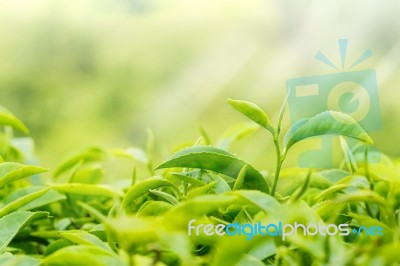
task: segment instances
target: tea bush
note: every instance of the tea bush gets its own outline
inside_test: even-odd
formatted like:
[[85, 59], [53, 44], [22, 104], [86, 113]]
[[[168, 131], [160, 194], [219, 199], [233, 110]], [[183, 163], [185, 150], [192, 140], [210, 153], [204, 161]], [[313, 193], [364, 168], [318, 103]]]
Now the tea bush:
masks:
[[[64, 161], [52, 171], [52, 178], [44, 178], [40, 175], [49, 170], [34, 165], [29, 147], [29, 139], [14, 137], [13, 131], [28, 133], [26, 126], [5, 108], [0, 108], [0, 124], [5, 128], [0, 134], [0, 191], [1, 195], [0, 214], [0, 265], [228, 265], [398, 265], [400, 256], [399, 250], [400, 163], [367, 148], [373, 141], [352, 118], [342, 113], [329, 111], [297, 122], [287, 131], [283, 138], [281, 125], [286, 103], [282, 107], [277, 124], [273, 124], [265, 112], [256, 105], [245, 101], [227, 100], [233, 107], [254, 122], [236, 126], [224, 133], [217, 143], [212, 143], [203, 129], [198, 140], [173, 154], [155, 167], [152, 151], [152, 137], [148, 142], [147, 149], [132, 147], [108, 150], [96, 147], [87, 148]], [[365, 226], [381, 227], [384, 234], [314, 235], [295, 234], [283, 239], [278, 237], [257, 235], [250, 237], [246, 234], [233, 236], [190, 232], [188, 225], [194, 219], [205, 224], [258, 223], [347, 224], [356, 231]], [[341, 168], [326, 170], [281, 167], [291, 147], [304, 139], [323, 135], [340, 135], [344, 157]], [[256, 125], [271, 135], [275, 145], [276, 163], [275, 172], [270, 174], [255, 168], [229, 151], [232, 144], [256, 129]], [[118, 177], [119, 182], [105, 182], [104, 168], [110, 158], [130, 158], [133, 163], [132, 177]], [[351, 148], [346, 143], [346, 137], [358, 139], [360, 144]], [[148, 175], [135, 171], [141, 165], [147, 169]]]

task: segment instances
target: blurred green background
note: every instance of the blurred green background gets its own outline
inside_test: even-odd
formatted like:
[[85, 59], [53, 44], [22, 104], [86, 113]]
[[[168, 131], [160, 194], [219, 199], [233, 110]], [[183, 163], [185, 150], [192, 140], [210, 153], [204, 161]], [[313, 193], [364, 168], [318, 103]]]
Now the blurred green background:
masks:
[[[146, 128], [153, 129], [160, 153], [166, 153], [179, 143], [196, 139], [199, 134], [197, 126], [201, 124], [209, 133], [212, 140], [234, 123], [247, 120], [225, 103], [228, 97], [253, 101], [266, 110], [274, 120], [285, 95], [286, 80], [290, 78], [336, 72], [313, 58], [319, 49], [335, 62], [340, 62], [337, 40], [341, 38], [349, 39], [348, 57], [351, 62], [369, 47], [375, 56], [354, 69], [375, 69], [377, 74], [383, 123], [382, 131], [371, 134], [378, 148], [396, 158], [400, 153], [399, 145], [396, 141], [400, 128], [396, 121], [400, 120], [399, 94], [400, 30], [400, 2], [396, 1], [255, 1], [159, 1], [98, 0], [70, 1], [52, 0], [30, 1], [17, 0], [0, 2], [0, 103], [12, 111], [27, 124], [36, 143], [37, 153], [42, 165], [51, 167], [69, 152], [88, 145], [113, 146], [145, 146]], [[267, 168], [274, 164], [271, 139], [260, 131], [233, 147], [242, 157]]]

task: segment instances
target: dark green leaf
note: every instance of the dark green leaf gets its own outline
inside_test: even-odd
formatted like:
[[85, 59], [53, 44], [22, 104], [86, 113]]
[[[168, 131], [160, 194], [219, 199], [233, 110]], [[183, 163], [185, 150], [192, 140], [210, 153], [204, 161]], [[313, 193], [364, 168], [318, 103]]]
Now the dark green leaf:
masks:
[[250, 165], [239, 159], [232, 154], [221, 149], [210, 146], [197, 146], [193, 147], [187, 148], [176, 153], [165, 162], [158, 166], [157, 169], [179, 167], [192, 168], [196, 168], [213, 171], [219, 173], [235, 178], [237, 177], [244, 165], [248, 164], [248, 167], [244, 181], [243, 188], [260, 190], [264, 192], [269, 192], [269, 188], [263, 176], [254, 168]]
[[295, 123], [286, 134], [284, 140], [286, 152], [291, 146], [300, 141], [307, 138], [325, 135], [341, 135], [357, 139], [370, 144], [374, 143], [368, 135], [354, 119], [347, 115], [336, 111], [327, 111], [310, 118], [306, 118]]

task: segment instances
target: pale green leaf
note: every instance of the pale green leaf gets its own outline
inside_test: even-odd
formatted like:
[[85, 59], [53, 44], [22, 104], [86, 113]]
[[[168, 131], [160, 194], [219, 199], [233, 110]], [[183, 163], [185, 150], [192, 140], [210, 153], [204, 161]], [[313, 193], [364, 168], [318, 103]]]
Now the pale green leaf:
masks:
[[116, 197], [121, 197], [124, 195], [123, 192], [116, 189], [108, 185], [102, 184], [94, 184], [72, 183], [67, 183], [65, 184], [49, 184], [50, 187], [60, 192], [86, 196], [93, 196]]
[[89, 265], [94, 266], [122, 266], [127, 265], [120, 257], [111, 252], [95, 246], [83, 245], [77, 245], [75, 246], [68, 246], [64, 248], [58, 250], [50, 255], [46, 257], [41, 261], [42, 265], [47, 265], [68, 266], [72, 265], [77, 266], [85, 266]]
[[194, 197], [203, 195], [208, 193], [218, 182], [219, 181], [213, 181], [203, 186], [190, 190], [188, 194], [187, 193], [187, 198], [190, 199], [194, 198]]
[[240, 171], [237, 178], [235, 182], [232, 190], [238, 190], [242, 188], [244, 182], [244, 178], [246, 175], [247, 167], [249, 166], [245, 165], [244, 165]]
[[154, 189], [161, 187], [166, 186], [170, 187], [176, 191], [179, 196], [180, 193], [179, 188], [175, 185], [169, 181], [160, 177], [152, 177], [136, 184], [129, 189], [126, 194], [122, 202], [122, 204], [124, 208], [125, 209], [129, 208], [129, 205], [133, 203], [134, 200], [143, 195], [149, 192], [149, 190]]
[[21, 121], [16, 117], [8, 110], [5, 108], [1, 106], [0, 107], [0, 125], [9, 126], [22, 132], [26, 134], [30, 133], [29, 132], [28, 128], [26, 127], [22, 121]]
[[60, 232], [60, 235], [64, 238], [74, 243], [81, 245], [89, 245], [96, 246], [108, 251], [111, 251], [110, 247], [105, 243], [101, 241], [98, 237], [92, 234], [82, 230], [70, 230], [68, 231], [64, 231]]
[[62, 163], [57, 167], [54, 173], [54, 177], [58, 177], [59, 176], [65, 172], [71, 169], [76, 165], [78, 164], [82, 164], [95, 161], [101, 161], [104, 159], [105, 155], [104, 151], [102, 149], [94, 147], [90, 147], [79, 153], [72, 156], [68, 158]]
[[228, 103], [238, 111], [255, 122], [273, 133], [275, 131], [271, 123], [269, 118], [265, 112], [259, 107], [255, 104], [247, 101], [228, 99]]
[[11, 212], [16, 210], [32, 201], [37, 199], [49, 191], [50, 188], [44, 188], [40, 190], [29, 194], [19, 198], [14, 201], [11, 202], [0, 208], [0, 217], [5, 215]]
[[2, 162], [4, 163], [0, 163], [0, 187], [2, 187], [7, 184], [16, 181], [30, 176], [48, 171], [48, 169], [30, 165], [24, 165], [16, 163], [10, 162]]
[[1, 255], [0, 256], [0, 265], [5, 266], [39, 266], [40, 262], [39, 260], [27, 255], [13, 255], [10, 253], [5, 253]]
[[[29, 201], [22, 206], [17, 209], [22, 210], [29, 210], [37, 208], [57, 201], [66, 199], [66, 196], [61, 194], [53, 189], [50, 189], [38, 198]], [[9, 195], [8, 195], [4, 201], [5, 204], [9, 204], [20, 199], [24, 198], [29, 195], [45, 189], [45, 187], [41, 186], [33, 186], [29, 187], [25, 187], [14, 191]]]
[[217, 142], [216, 146], [220, 148], [225, 150], [229, 150], [230, 147], [235, 141], [239, 140], [252, 133], [256, 130], [260, 128], [259, 126], [251, 122], [244, 122], [246, 123], [242, 123], [236, 124], [226, 130], [220, 137]]
[[163, 214], [170, 209], [173, 205], [167, 202], [161, 201], [146, 201], [137, 212], [137, 215], [140, 216], [158, 216]]
[[48, 216], [48, 213], [44, 212], [17, 211], [0, 218], [0, 252], [3, 252], [8, 245], [19, 231], [23, 228], [28, 224], [38, 219], [45, 218]]
[[176, 198], [172, 195], [168, 193], [162, 191], [154, 190], [150, 189], [152, 190], [149, 190], [150, 193], [159, 197], [174, 205], [176, 205], [178, 202]]
[[172, 176], [177, 178], [194, 186], [202, 186], [206, 184], [206, 183], [198, 179], [191, 177], [190, 174], [185, 173], [187, 172], [177, 173], [174, 172], [169, 174], [173, 175]]

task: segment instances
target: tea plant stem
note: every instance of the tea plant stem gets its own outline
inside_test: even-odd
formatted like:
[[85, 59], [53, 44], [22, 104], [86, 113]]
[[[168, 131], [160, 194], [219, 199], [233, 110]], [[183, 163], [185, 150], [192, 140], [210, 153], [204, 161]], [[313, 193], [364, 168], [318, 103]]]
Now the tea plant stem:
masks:
[[282, 159], [281, 154], [279, 142], [277, 137], [274, 137], [274, 142], [276, 154], [276, 165], [274, 178], [271, 194], [273, 197], [275, 194], [276, 188], [279, 177], [281, 167], [282, 163]]
[[374, 189], [372, 181], [369, 170], [368, 153], [368, 145], [365, 146], [364, 157], [364, 167], [365, 175], [368, 181], [369, 181], [370, 187], [371, 190], [375, 190]]
[[276, 154], [276, 164], [274, 180], [271, 192], [271, 195], [274, 196], [279, 178], [281, 167], [284, 160], [286, 156], [286, 152], [285, 151], [282, 155], [281, 152], [279, 141], [279, 135], [281, 131], [281, 127], [283, 119], [284, 112], [287, 104], [288, 99], [287, 95], [281, 107], [279, 114], [278, 122], [276, 130], [274, 135], [273, 136], [273, 140], [275, 148]]
[[[182, 190], [183, 197], [184, 197], [186, 198], [188, 190], [189, 185], [188, 182], [184, 181], [183, 182], [183, 192]], [[185, 167], [182, 172], [183, 172], [183, 173], [188, 171], [187, 167], [186, 169]]]
[[[368, 161], [368, 145], [365, 146], [364, 157], [364, 167], [365, 175], [369, 183], [370, 189], [372, 192], [374, 189], [371, 177], [370, 177]], [[374, 217], [373, 213], [368, 202], [365, 202], [366, 210], [368, 215], [372, 217]]]
[[370, 207], [368, 203], [366, 202], [365, 201], [365, 205], [367, 213], [370, 217], [374, 217], [374, 216]]

